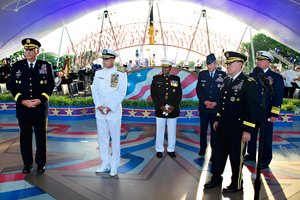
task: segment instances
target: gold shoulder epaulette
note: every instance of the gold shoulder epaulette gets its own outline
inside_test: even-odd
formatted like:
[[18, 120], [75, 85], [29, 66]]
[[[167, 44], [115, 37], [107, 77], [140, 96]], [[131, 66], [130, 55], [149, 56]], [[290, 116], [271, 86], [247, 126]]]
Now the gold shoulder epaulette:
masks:
[[254, 81], [256, 80], [252, 77], [250, 77], [249, 76], [248, 81]]
[[117, 71], [124, 73], [126, 71], [123, 69], [117, 68]]

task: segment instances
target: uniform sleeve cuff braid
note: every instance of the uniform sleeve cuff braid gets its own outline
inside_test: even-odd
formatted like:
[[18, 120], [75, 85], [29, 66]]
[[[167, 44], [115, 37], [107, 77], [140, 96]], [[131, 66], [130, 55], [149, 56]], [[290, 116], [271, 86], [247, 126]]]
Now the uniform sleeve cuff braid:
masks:
[[250, 122], [244, 121], [243, 120], [243, 125], [249, 126], [250, 127], [255, 128], [255, 124]]
[[272, 106], [271, 113], [277, 114], [277, 116], [280, 112], [280, 108], [278, 107]]

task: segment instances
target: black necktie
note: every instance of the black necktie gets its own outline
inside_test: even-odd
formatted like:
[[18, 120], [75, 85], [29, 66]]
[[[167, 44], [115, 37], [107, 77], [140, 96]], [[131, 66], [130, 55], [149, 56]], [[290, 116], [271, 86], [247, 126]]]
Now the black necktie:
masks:
[[213, 72], [210, 72], [210, 77], [213, 78]]
[[228, 84], [229, 85], [233, 82], [233, 78], [230, 78]]
[[30, 72], [32, 73], [34, 68], [33, 67], [33, 63], [30, 63]]

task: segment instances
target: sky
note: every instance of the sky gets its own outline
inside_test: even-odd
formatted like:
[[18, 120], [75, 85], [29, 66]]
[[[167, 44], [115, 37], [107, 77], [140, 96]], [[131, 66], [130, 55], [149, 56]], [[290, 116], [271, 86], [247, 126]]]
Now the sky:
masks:
[[[147, 1], [138, 2], [132, 2], [119, 4], [99, 10], [82, 17], [77, 20], [65, 25], [70, 36], [68, 36], [66, 29], [60, 28], [54, 31], [43, 38], [41, 40], [45, 52], [53, 52], [62, 55], [67, 53], [67, 48], [71, 45], [71, 41], [75, 44], [79, 43], [83, 38], [101, 30], [102, 24], [103, 11], [108, 10], [110, 14], [110, 18], [113, 26], [120, 24], [125, 24], [137, 22], [146, 22], [149, 12], [149, 6]], [[172, 2], [172, 5], [167, 1], [154, 2], [154, 21], [158, 20], [158, 8], [161, 21], [173, 22], [190, 26], [196, 27], [202, 9], [206, 9], [209, 30], [215, 33], [225, 35], [239, 43], [242, 38], [244, 43], [250, 40], [250, 34], [248, 28], [243, 38], [243, 35], [247, 25], [216, 10], [204, 8], [197, 4], [185, 2]], [[164, 56], [164, 49], [166, 52], [166, 59], [173, 60], [176, 62], [186, 59], [196, 61], [205, 59], [205, 57], [195, 53], [189, 53], [185, 50], [179, 48], [171, 47], [164, 48], [160, 46], [146, 46], [143, 51], [143, 59], [148, 58], [155, 54], [155, 59], [162, 59]], [[118, 52], [124, 64], [131, 59], [135, 60], [135, 53], [137, 49], [142, 50], [139, 48], [135, 47], [125, 49]], [[206, 28], [204, 17], [200, 21], [199, 26]], [[109, 21], [104, 21], [103, 26], [104, 29], [110, 27]], [[252, 34], [256, 34], [256, 31], [252, 29]], [[217, 54], [222, 54], [222, 52], [214, 52]], [[229, 49], [233, 51], [237, 49]]]

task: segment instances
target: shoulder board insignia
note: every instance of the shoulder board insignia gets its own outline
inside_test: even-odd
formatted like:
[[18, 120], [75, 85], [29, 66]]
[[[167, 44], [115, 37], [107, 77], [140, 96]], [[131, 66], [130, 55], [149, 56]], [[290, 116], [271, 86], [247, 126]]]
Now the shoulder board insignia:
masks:
[[250, 77], [249, 76], [248, 81], [254, 81], [256, 80], [252, 77]]
[[117, 71], [125, 73], [124, 72], [126, 71], [123, 69], [117, 68]]

